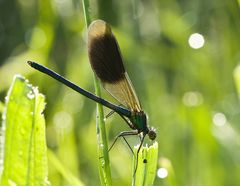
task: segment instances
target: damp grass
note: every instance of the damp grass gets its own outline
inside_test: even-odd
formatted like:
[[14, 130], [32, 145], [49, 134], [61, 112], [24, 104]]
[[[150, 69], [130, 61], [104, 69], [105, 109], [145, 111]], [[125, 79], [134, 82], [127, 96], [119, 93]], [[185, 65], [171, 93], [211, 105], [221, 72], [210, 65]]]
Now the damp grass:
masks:
[[[101, 184], [102, 185], [112, 185], [111, 173], [108, 149], [108, 145], [106, 131], [105, 125], [104, 118], [103, 106], [101, 104], [97, 103], [96, 122], [97, 144], [98, 148], [98, 166]], [[88, 0], [82, 0], [83, 5], [84, 15], [87, 29], [89, 25], [90, 25], [91, 21], [89, 10], [90, 9], [89, 2]], [[101, 97], [100, 83], [95, 74], [93, 74], [94, 78], [94, 80], [95, 94], [99, 97]]]

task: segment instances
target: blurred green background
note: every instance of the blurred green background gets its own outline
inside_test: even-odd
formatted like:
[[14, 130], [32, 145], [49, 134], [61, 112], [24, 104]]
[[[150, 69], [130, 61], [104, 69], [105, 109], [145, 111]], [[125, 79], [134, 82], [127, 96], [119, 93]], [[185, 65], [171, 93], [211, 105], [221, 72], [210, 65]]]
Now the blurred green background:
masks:
[[[159, 151], [158, 176], [156, 176], [155, 185], [210, 186], [223, 186], [240, 185], [240, 113], [238, 96], [233, 74], [240, 60], [240, 20], [239, 1], [221, 1], [217, 0], [207, 1], [198, 0], [188, 1], [164, 0], [135, 0], [127, 1], [101, 0], [97, 1], [91, 0], [90, 3], [92, 19], [103, 19], [112, 25], [113, 30], [119, 42], [126, 68], [131, 78], [143, 107], [149, 117], [149, 124], [157, 129], [158, 135]], [[40, 91], [46, 95], [47, 103], [45, 113], [47, 128], [47, 140], [49, 149], [58, 157], [66, 172], [71, 173], [87, 185], [99, 185], [97, 162], [95, 118], [95, 103], [76, 93], [57, 82], [42, 74], [33, 70], [26, 64], [26, 60], [32, 60], [48, 66], [87, 90], [94, 92], [92, 72], [88, 61], [86, 41], [86, 29], [81, 1], [57, 0], [48, 1], [24, 0], [2, 0], [0, 4], [0, 109], [2, 113], [5, 96], [14, 75], [18, 73], [25, 75], [33, 85], [38, 86]], [[114, 185], [131, 185], [132, 154], [124, 142], [120, 140], [110, 152], [110, 159]], [[107, 119], [107, 130], [110, 145], [117, 133], [123, 130], [129, 130], [119, 116], [115, 115]], [[49, 164], [49, 179], [52, 185], [70, 185], [50, 159]], [[132, 146], [139, 142], [134, 137], [129, 139]], [[109, 100], [114, 101], [107, 93], [103, 91], [103, 97]], [[105, 109], [106, 115], [110, 110]], [[195, 33], [202, 35], [191, 35]]]

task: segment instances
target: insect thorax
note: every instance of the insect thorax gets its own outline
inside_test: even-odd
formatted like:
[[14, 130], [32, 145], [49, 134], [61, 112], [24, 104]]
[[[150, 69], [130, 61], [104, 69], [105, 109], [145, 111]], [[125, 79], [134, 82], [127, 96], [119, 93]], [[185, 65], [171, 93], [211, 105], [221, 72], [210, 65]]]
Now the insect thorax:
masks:
[[130, 119], [135, 128], [136, 129], [140, 132], [142, 132], [146, 134], [147, 134], [149, 130], [147, 126], [147, 119], [146, 114], [142, 111], [138, 112], [133, 112], [131, 117]]

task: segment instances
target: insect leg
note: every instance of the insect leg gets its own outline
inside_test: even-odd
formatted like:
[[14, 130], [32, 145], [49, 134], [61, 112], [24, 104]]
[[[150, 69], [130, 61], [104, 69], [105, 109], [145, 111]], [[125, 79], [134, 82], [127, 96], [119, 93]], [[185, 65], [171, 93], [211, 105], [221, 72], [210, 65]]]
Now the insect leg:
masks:
[[[118, 135], [116, 137], [114, 141], [110, 147], [108, 151], [110, 151], [116, 142], [120, 137], [124, 137], [123, 138], [126, 142], [125, 136], [136, 135], [140, 134], [139, 133], [138, 131], [124, 131], [122, 132]], [[127, 144], [131, 150], [132, 152], [132, 150], [129, 144], [127, 142]]]

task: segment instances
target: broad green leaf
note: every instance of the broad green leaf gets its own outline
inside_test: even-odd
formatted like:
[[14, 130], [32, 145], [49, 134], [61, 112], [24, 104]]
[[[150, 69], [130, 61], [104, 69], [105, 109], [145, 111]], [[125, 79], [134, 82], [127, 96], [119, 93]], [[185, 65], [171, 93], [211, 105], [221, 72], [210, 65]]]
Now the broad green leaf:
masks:
[[6, 103], [5, 110], [3, 114], [3, 122], [1, 128], [4, 141], [3, 148], [3, 166], [1, 172], [1, 185], [5, 186], [10, 185], [29, 185], [27, 186], [49, 185], [48, 179], [47, 152], [45, 133], [45, 122], [43, 114], [42, 114], [45, 106], [44, 97], [43, 95], [38, 93], [38, 90], [27, 82], [24, 78], [19, 75], [16, 75], [13, 80], [11, 87], [6, 98]]
[[[138, 155], [137, 169], [136, 172], [135, 172], [136, 166], [136, 160], [135, 160], [133, 169], [135, 173], [136, 174], [134, 176], [132, 185], [137, 186], [149, 186], [153, 185], [155, 177], [156, 177], [156, 172], [158, 156], [158, 144], [157, 142], [153, 142], [155, 143], [149, 147], [148, 146], [142, 147]], [[134, 156], [137, 157], [137, 151], [138, 147], [137, 145], [134, 149]]]

